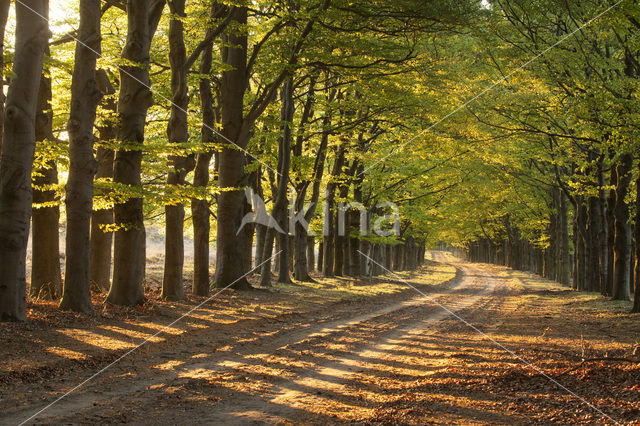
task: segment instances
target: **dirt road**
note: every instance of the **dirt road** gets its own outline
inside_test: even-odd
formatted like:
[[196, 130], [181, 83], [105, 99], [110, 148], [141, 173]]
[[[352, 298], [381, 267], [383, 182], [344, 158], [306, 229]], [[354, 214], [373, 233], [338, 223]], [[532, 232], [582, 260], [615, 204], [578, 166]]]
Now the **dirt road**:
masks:
[[[435, 261], [452, 263], [457, 269], [456, 279], [434, 288], [420, 285], [420, 273], [406, 279], [425, 295], [413, 292], [383, 302], [362, 300], [357, 307], [342, 307], [248, 325], [233, 335], [222, 335], [214, 328], [182, 338], [182, 342], [151, 350], [140, 348], [32, 419], [32, 423], [113, 423], [122, 422], [179, 424], [346, 423], [350, 422], [423, 424], [431, 422], [478, 423], [594, 423], [631, 421], [639, 417], [638, 370], [633, 363], [606, 365], [608, 381], [585, 380], [566, 368], [576, 364], [576, 335], [572, 331], [569, 307], [561, 317], [539, 298], [564, 296], [565, 289], [493, 266], [466, 264], [437, 252], [432, 254]], [[41, 383], [24, 383], [3, 395], [1, 423], [19, 424], [85, 379], [92, 371], [80, 371]], [[612, 342], [597, 334], [582, 336], [592, 354], [628, 352], [628, 341]], [[494, 339], [518, 354], [519, 359], [495, 344]], [[544, 374], [525, 365], [533, 362]], [[460, 317], [477, 328], [471, 329]]]

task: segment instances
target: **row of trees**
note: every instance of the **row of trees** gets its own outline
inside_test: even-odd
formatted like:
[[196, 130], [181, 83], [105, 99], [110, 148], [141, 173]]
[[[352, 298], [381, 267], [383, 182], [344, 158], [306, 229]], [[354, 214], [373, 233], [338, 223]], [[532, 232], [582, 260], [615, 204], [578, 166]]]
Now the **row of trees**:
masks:
[[[0, 273], [0, 313], [3, 319], [25, 319], [25, 257], [30, 218], [33, 224], [32, 296], [61, 297], [60, 308], [85, 312], [91, 310], [91, 285], [108, 291], [107, 302], [129, 306], [144, 302], [145, 220], [158, 215], [166, 230], [162, 297], [172, 300], [183, 300], [185, 204], [190, 202], [194, 241], [193, 294], [206, 296], [210, 287], [209, 245], [213, 236], [216, 241], [215, 286], [248, 289], [247, 272], [260, 267], [260, 285], [271, 284], [271, 259], [290, 259], [296, 280], [309, 280], [310, 256], [308, 230], [323, 227], [319, 264], [325, 276], [381, 273], [384, 265], [401, 269], [416, 267], [424, 256], [425, 238], [405, 215], [399, 237], [372, 234], [370, 224], [390, 213], [381, 203], [395, 193], [403, 196], [398, 205], [411, 206], [426, 194], [405, 187], [402, 173], [391, 185], [367, 184], [369, 152], [387, 149], [375, 143], [399, 129], [410, 133], [414, 129], [398, 121], [416, 99], [404, 99], [404, 83], [423, 72], [422, 58], [429, 53], [429, 37], [452, 33], [482, 11], [478, 1], [451, 3], [410, 1], [395, 5], [324, 0], [306, 3], [200, 1], [186, 5], [185, 0], [79, 1], [78, 20], [66, 33], [48, 26], [49, 4], [44, 0], [15, 3], [15, 39], [6, 108], [0, 182], [2, 269]], [[241, 228], [241, 220], [253, 208], [244, 195], [247, 187], [265, 200], [278, 227], [249, 224]], [[58, 224], [61, 213], [66, 224], [64, 281], [60, 270]], [[277, 281], [290, 281], [289, 261], [280, 260]], [[341, 207], [345, 202], [358, 203], [365, 215]], [[302, 219], [289, 229], [289, 210]], [[18, 109], [25, 117], [13, 118], [14, 102], [24, 102]], [[215, 219], [215, 235], [210, 230], [211, 216]]]
[[[144, 302], [146, 225], [163, 226], [165, 239], [162, 297], [172, 300], [184, 299], [184, 232], [194, 233], [193, 295], [207, 296], [212, 282], [218, 287], [250, 288], [247, 273], [258, 273], [260, 286], [270, 286], [274, 267], [278, 281], [307, 280], [315, 263], [325, 276], [380, 274], [386, 269], [412, 269], [421, 264], [426, 246], [443, 241], [468, 251], [472, 258], [535, 271], [581, 289], [598, 290], [618, 298], [629, 298], [633, 223], [638, 160], [634, 118], [637, 114], [638, 7], [630, 0], [611, 5], [605, 1], [436, 1], [405, 0], [388, 4], [372, 1], [317, 0], [313, 2], [141, 0], [80, 0], [77, 19], [47, 27], [48, 1], [15, 2], [15, 21], [8, 2], [1, 2], [0, 24], [16, 37], [3, 57], [10, 82], [5, 105], [0, 182], [0, 311], [1, 319], [25, 319], [25, 257], [30, 221], [32, 233], [31, 296], [61, 297], [61, 308], [91, 311], [91, 289], [108, 291], [107, 302], [131, 306]], [[60, 269], [58, 222], [65, 224], [64, 279]], [[216, 265], [209, 265], [210, 246], [215, 245]], [[379, 224], [383, 230], [398, 229], [396, 235], [372, 231]]]
[[[518, 160], [514, 163], [503, 162], [504, 182], [518, 187], [512, 193], [527, 203], [526, 208], [513, 211], [513, 204], [500, 206], [482, 219], [473, 237], [467, 238], [466, 253], [473, 260], [506, 264], [515, 268], [533, 271], [579, 290], [594, 291], [619, 300], [628, 300], [635, 286], [634, 312], [640, 312], [640, 247], [639, 243], [640, 185], [638, 126], [639, 27], [640, 11], [634, 2], [612, 3], [593, 1], [559, 4], [547, 2], [494, 1], [493, 6], [504, 19], [496, 23], [491, 37], [508, 42], [507, 51], [545, 54], [523, 72], [531, 81], [507, 79], [509, 91], [502, 91], [500, 102], [486, 103], [486, 109], [477, 113], [475, 118], [489, 131], [522, 139], [522, 143], [499, 150]], [[536, 225], [532, 217], [545, 218]]]

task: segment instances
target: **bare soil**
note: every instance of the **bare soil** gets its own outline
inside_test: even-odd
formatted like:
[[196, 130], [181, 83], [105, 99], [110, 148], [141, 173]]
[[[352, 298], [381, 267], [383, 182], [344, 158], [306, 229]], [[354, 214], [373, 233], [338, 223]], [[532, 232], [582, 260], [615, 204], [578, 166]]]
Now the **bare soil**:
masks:
[[[194, 298], [182, 303], [165, 303], [153, 297], [143, 308], [119, 308], [102, 304], [101, 295], [95, 297], [96, 315], [81, 315], [56, 311], [54, 302], [31, 301], [28, 323], [0, 325], [0, 424], [36, 423], [289, 424], [418, 424], [441, 423], [472, 424], [640, 424], [640, 355], [640, 316], [628, 314], [629, 303], [608, 301], [596, 294], [578, 293], [535, 276], [489, 265], [466, 263], [434, 251], [433, 260], [414, 274], [400, 273], [415, 290], [394, 275], [370, 280], [319, 280], [319, 284], [278, 286], [271, 291], [226, 292], [198, 307], [205, 300]], [[163, 327], [196, 307], [194, 311], [170, 327]]]

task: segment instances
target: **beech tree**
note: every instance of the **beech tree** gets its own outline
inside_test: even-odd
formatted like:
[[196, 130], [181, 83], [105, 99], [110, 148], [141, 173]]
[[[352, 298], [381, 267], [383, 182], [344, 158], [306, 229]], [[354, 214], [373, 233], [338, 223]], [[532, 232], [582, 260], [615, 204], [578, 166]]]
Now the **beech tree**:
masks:
[[42, 68], [44, 51], [49, 35], [45, 19], [47, 4], [45, 0], [34, 0], [27, 6], [19, 2], [15, 4], [16, 12], [15, 55], [12, 68], [14, 76], [11, 80], [6, 101], [4, 123], [4, 135], [0, 160], [0, 259], [0, 320], [26, 320], [26, 253], [32, 204], [31, 174], [35, 148], [35, 119], [38, 91]]
[[68, 124], [69, 142], [69, 175], [66, 188], [66, 203], [67, 221], [65, 278], [60, 308], [83, 312], [92, 311], [90, 288], [90, 248], [91, 220], [93, 200], [93, 181], [97, 166], [93, 152], [96, 109], [102, 97], [96, 81], [96, 60], [100, 53], [100, 0], [80, 0], [80, 23], [76, 47], [74, 72], [72, 77], [70, 115]]
[[[58, 183], [58, 167], [54, 158], [51, 153], [55, 138], [53, 132], [52, 85], [50, 65], [44, 63], [38, 93], [38, 102], [35, 125], [36, 149], [36, 159], [39, 166], [34, 165], [33, 178], [33, 204], [31, 229], [32, 235], [32, 255], [30, 293], [33, 297], [59, 298], [62, 293], [62, 279], [60, 263], [59, 236], [59, 223], [60, 211], [58, 203], [59, 199], [55, 187]], [[45, 62], [51, 62], [49, 45], [45, 49]], [[37, 158], [39, 153], [43, 158]]]
[[[167, 135], [169, 142], [184, 147], [189, 137], [188, 132], [187, 113], [188, 105], [186, 55], [183, 33], [183, 20], [185, 16], [185, 0], [169, 0], [169, 9], [172, 15], [169, 30], [169, 43], [170, 51], [169, 56], [171, 68], [171, 115], [167, 127]], [[165, 206], [165, 218], [166, 226], [164, 275], [162, 283], [162, 297], [171, 300], [184, 300], [183, 274], [184, 254], [184, 208], [183, 204]], [[184, 186], [186, 174], [193, 168], [193, 156], [173, 155], [169, 157], [170, 169], [167, 178], [167, 187]]]
[[[199, 67], [199, 86], [200, 104], [202, 112], [202, 123], [200, 133], [200, 142], [202, 151], [197, 154], [193, 181], [193, 185], [205, 194], [199, 199], [194, 197], [191, 202], [191, 208], [194, 231], [194, 273], [192, 289], [194, 295], [205, 296], [209, 294], [210, 281], [209, 277], [210, 263], [209, 259], [210, 217], [210, 204], [206, 192], [210, 177], [209, 167], [212, 156], [212, 145], [215, 139], [214, 128], [216, 122], [213, 103], [212, 83], [209, 75], [212, 67], [213, 45], [212, 41], [208, 41], [202, 52]], [[216, 2], [212, 2], [210, 17], [215, 16], [217, 11], [223, 8]], [[213, 31], [212, 27], [207, 27], [207, 39]]]
[[[161, 297], [172, 301], [209, 294], [211, 272], [216, 286], [244, 289], [331, 277], [358, 277], [419, 268], [427, 247], [451, 247], [471, 260], [496, 263], [534, 272], [580, 291], [595, 291], [624, 300], [637, 292], [637, 199], [637, 143], [638, 9], [628, 0], [593, 21], [608, 6], [597, 0], [582, 2], [474, 1], [445, 2], [409, 0], [398, 3], [322, 0], [300, 3], [137, 0], [80, 3], [79, 21], [63, 31], [53, 20], [52, 54], [38, 80], [34, 136], [37, 142], [33, 178], [31, 296], [60, 297], [59, 220], [67, 221], [65, 286], [60, 308], [90, 311], [92, 290], [108, 290], [107, 303], [133, 305], [145, 302], [145, 284], [153, 293], [161, 282]], [[11, 247], [21, 247], [24, 216], [4, 228]], [[191, 266], [185, 256], [193, 234], [193, 278], [191, 293], [183, 287]], [[22, 52], [8, 40], [4, 59], [18, 64]], [[16, 163], [3, 158], [2, 180], [8, 186]], [[8, 3], [0, 2], [0, 28], [3, 22]], [[16, 213], [24, 198], [4, 207]], [[12, 84], [31, 75], [10, 74]], [[261, 216], [268, 212], [275, 220], [266, 225]], [[254, 195], [253, 205], [245, 198], [248, 188]], [[161, 238], [165, 253], [155, 252]], [[191, 221], [183, 205], [190, 201]], [[85, 44], [102, 53], [100, 60]], [[260, 264], [259, 278], [250, 274]]]
[[114, 167], [114, 181], [127, 186], [135, 193], [126, 202], [116, 204], [114, 211], [115, 223], [118, 228], [114, 238], [114, 261], [113, 280], [107, 299], [111, 303], [125, 305], [133, 305], [142, 303], [144, 299], [143, 284], [146, 258], [145, 253], [145, 232], [143, 218], [143, 203], [141, 191], [141, 167], [142, 153], [141, 149], [144, 139], [146, 113], [153, 102], [148, 69], [151, 40], [159, 22], [165, 4], [165, 0], [129, 0], [127, 7], [128, 24], [126, 44], [122, 54], [123, 59], [130, 61], [133, 65], [121, 66], [118, 106], [120, 125], [117, 138], [121, 146], [116, 153]]
[[0, 154], [2, 150], [2, 146], [4, 122], [5, 94], [4, 91], [4, 58], [5, 36], [6, 25], [8, 20], [9, 11], [11, 3], [10, 0], [1, 0], [0, 3], [0, 66], [2, 77], [0, 83]]

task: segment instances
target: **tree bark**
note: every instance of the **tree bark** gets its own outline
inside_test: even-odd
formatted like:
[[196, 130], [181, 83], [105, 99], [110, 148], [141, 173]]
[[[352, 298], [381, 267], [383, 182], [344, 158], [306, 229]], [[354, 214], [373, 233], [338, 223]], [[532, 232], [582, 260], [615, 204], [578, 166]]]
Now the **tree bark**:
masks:
[[614, 249], [615, 244], [615, 215], [616, 193], [615, 189], [618, 178], [615, 165], [611, 167], [609, 184], [610, 188], [607, 198], [607, 225], [608, 231], [607, 276], [607, 283], [604, 295], [613, 296], [614, 271], [615, 261]]
[[287, 283], [291, 281], [289, 275], [289, 238], [288, 234], [289, 222], [287, 216], [289, 171], [291, 159], [291, 134], [290, 123], [293, 116], [293, 79], [289, 78], [285, 82], [281, 90], [282, 105], [281, 112], [281, 134], [279, 138], [278, 157], [278, 168], [277, 187], [271, 215], [284, 233], [279, 232], [273, 227], [268, 228], [262, 257], [263, 263], [260, 280], [260, 287], [270, 287], [271, 265], [270, 260], [274, 238], [278, 238], [279, 245], [278, 282]]
[[[253, 243], [255, 231], [255, 224], [251, 223], [247, 223], [243, 228], [241, 232], [241, 236], [243, 237], [243, 248], [244, 272], [248, 274], [252, 270], [253, 250]], [[251, 213], [252, 205], [245, 199], [243, 215]]]
[[114, 239], [114, 268], [112, 285], [107, 298], [108, 302], [120, 305], [136, 305], [144, 302], [143, 283], [146, 257], [141, 176], [142, 145], [144, 141], [144, 134], [147, 111], [153, 102], [148, 69], [149, 63], [149, 51], [152, 37], [160, 17], [153, 12], [164, 5], [164, 0], [129, 0], [127, 8], [128, 16], [127, 40], [122, 55], [123, 59], [134, 63], [138, 66], [122, 66], [120, 74], [121, 85], [118, 103], [120, 126], [117, 137], [121, 147], [116, 154], [114, 168], [114, 181], [127, 187], [132, 192], [124, 203], [117, 204], [114, 209], [115, 221], [118, 227]]
[[614, 253], [615, 258], [614, 263], [614, 272], [613, 295], [614, 300], [630, 300], [630, 289], [629, 274], [631, 258], [631, 249], [632, 235], [631, 226], [629, 222], [629, 208], [625, 201], [625, 199], [631, 180], [631, 170], [633, 166], [633, 155], [624, 153], [616, 167], [618, 179], [616, 187], [615, 222]]
[[315, 270], [315, 238], [312, 236], [308, 236], [307, 239], [307, 273], [311, 271]]
[[[250, 289], [250, 285], [245, 276], [243, 255], [242, 238], [238, 233], [242, 216], [244, 192], [235, 188], [240, 188], [244, 179], [243, 162], [244, 153], [237, 148], [245, 149], [249, 140], [248, 129], [243, 120], [244, 95], [247, 83], [246, 71], [247, 65], [247, 35], [241, 32], [247, 21], [247, 7], [232, 7], [230, 29], [224, 37], [224, 46], [222, 50], [222, 61], [229, 68], [222, 73], [220, 96], [222, 111], [222, 137], [220, 141], [223, 147], [219, 153], [219, 186], [221, 191], [218, 197], [217, 222], [217, 247], [215, 283], [218, 288], [232, 287], [236, 289]], [[237, 146], [230, 146], [228, 141], [232, 141]]]
[[5, 103], [6, 99], [4, 93], [4, 42], [6, 26], [11, 2], [8, 0], [0, 0], [0, 154], [1, 156], [2, 149], [3, 133], [4, 129]]
[[570, 241], [569, 234], [568, 207], [566, 194], [560, 190], [560, 218], [561, 246], [560, 275], [560, 282], [566, 286], [571, 286], [571, 264], [569, 242]]
[[[640, 174], [639, 172], [636, 182], [636, 201], [635, 210], [636, 208], [635, 217], [635, 256], [636, 260], [635, 267], [635, 276], [634, 303], [632, 312], [636, 313], [640, 313]], [[637, 171], [640, 172], [640, 162], [639, 162]]]
[[256, 224], [256, 249], [254, 263], [255, 267], [258, 267], [262, 262], [262, 256], [264, 252], [264, 249], [267, 229], [264, 225]]
[[576, 227], [575, 240], [576, 238], [575, 249], [576, 272], [574, 278], [574, 289], [585, 291], [588, 288], [586, 284], [587, 270], [588, 266], [587, 259], [588, 242], [587, 233], [587, 209], [581, 196], [576, 199], [578, 201], [575, 215]]
[[[185, 0], [169, 0], [169, 7], [172, 17], [169, 28], [169, 59], [171, 70], [171, 88], [172, 94], [171, 113], [167, 129], [169, 143], [184, 146], [188, 141], [188, 124], [187, 120], [188, 94], [187, 76], [183, 21], [185, 17]], [[165, 248], [164, 271], [162, 286], [162, 298], [174, 301], [185, 299], [183, 280], [184, 256], [184, 222], [185, 212], [183, 202], [175, 202], [165, 206]], [[185, 186], [186, 175], [193, 167], [193, 160], [190, 156], [180, 155], [171, 155], [169, 159], [169, 170], [167, 178], [167, 186], [177, 188]]]
[[209, 75], [212, 61], [212, 44], [202, 52], [200, 64], [200, 72], [201, 78], [199, 83], [201, 108], [203, 120], [200, 139], [203, 151], [197, 154], [194, 175], [194, 185], [202, 190], [202, 198], [193, 198], [191, 202], [192, 218], [194, 230], [194, 275], [192, 287], [193, 294], [199, 296], [208, 296], [210, 284], [209, 279], [209, 270], [210, 204], [206, 194], [207, 186], [209, 182], [209, 167], [212, 155], [211, 146], [215, 140], [213, 129], [215, 125], [215, 117], [213, 105], [213, 97]]
[[[60, 262], [59, 239], [59, 220], [60, 214], [56, 192], [51, 186], [58, 184], [58, 175], [57, 166], [55, 160], [49, 160], [43, 169], [37, 171], [37, 175], [33, 179], [33, 202], [36, 206], [32, 211], [32, 256], [30, 294], [33, 297], [42, 297], [50, 299], [60, 298], [62, 292], [62, 282]], [[51, 81], [48, 70], [45, 69], [40, 80], [35, 128], [36, 144], [42, 146], [37, 150], [46, 156], [48, 150], [47, 145], [53, 143], [53, 121]], [[48, 45], [45, 49], [45, 56], [49, 55]]]
[[21, 3], [16, 3], [16, 34], [13, 70], [14, 77], [10, 84], [6, 101], [4, 137], [0, 159], [0, 260], [0, 321], [26, 320], [26, 253], [32, 205], [31, 175], [35, 149], [35, 119], [39, 81], [41, 77], [44, 51], [49, 35], [46, 23], [41, 17], [46, 15], [46, 0], [31, 0], [28, 7]]
[[292, 132], [291, 125], [294, 116], [293, 81], [293, 77], [290, 75], [284, 83], [281, 91], [282, 95], [282, 109], [281, 118], [283, 123], [282, 128], [282, 134], [280, 138], [280, 149], [283, 153], [281, 166], [279, 169], [280, 175], [278, 181], [278, 198], [282, 197], [282, 202], [277, 203], [274, 207], [279, 209], [279, 212], [274, 211], [274, 215], [280, 224], [284, 232], [278, 235], [280, 242], [280, 256], [281, 260], [279, 265], [278, 278], [278, 283], [291, 283], [289, 271], [289, 259], [292, 249], [289, 236], [288, 203], [288, 186], [290, 173]]
[[93, 180], [97, 166], [93, 154], [93, 131], [95, 122], [97, 105], [102, 97], [96, 82], [96, 60], [100, 53], [100, 28], [101, 6], [99, 0], [80, 0], [80, 22], [75, 54], [74, 70], [72, 79], [70, 116], [68, 122], [70, 167], [66, 190], [66, 205], [67, 221], [65, 278], [60, 308], [83, 312], [92, 311], [90, 287], [90, 225], [93, 202]]
[[605, 177], [603, 161], [603, 156], [600, 156], [597, 162], [597, 167], [596, 171], [598, 180], [598, 196], [597, 200], [599, 219], [599, 267], [599, 282], [600, 286], [599, 290], [601, 294], [606, 295], [608, 287], [608, 270], [609, 264], [608, 255], [609, 251], [608, 242], [609, 238], [608, 233], [609, 232], [607, 220], [607, 201], [605, 189]]
[[335, 275], [334, 264], [334, 248], [336, 236], [335, 227], [336, 208], [335, 201], [335, 195], [337, 184], [337, 180], [342, 171], [344, 160], [344, 147], [340, 146], [336, 151], [335, 158], [331, 174], [328, 182], [326, 186], [326, 193], [324, 217], [323, 264], [322, 272], [325, 277], [332, 277]]
[[[113, 207], [92, 211], [91, 224], [90, 257], [90, 282], [102, 290], [108, 292], [111, 284], [111, 271], [113, 232], [110, 228], [114, 222]], [[103, 103], [103, 107], [110, 115], [103, 118], [103, 124], [98, 126], [99, 138], [103, 145], [98, 147], [96, 151], [97, 171], [93, 179], [112, 179], [114, 171], [114, 159], [115, 153], [111, 147], [117, 136], [117, 123], [115, 119], [117, 112], [117, 102], [113, 97], [115, 90], [111, 84], [107, 73], [103, 70], [99, 70], [97, 74], [98, 86], [102, 93], [109, 96], [108, 100]], [[94, 195], [107, 195], [95, 190], [95, 180], [94, 183]]]
[[[99, 288], [104, 291], [109, 291], [111, 280], [111, 270], [113, 231], [108, 229], [114, 223], [113, 208], [106, 208], [93, 211], [91, 219], [90, 262], [90, 281]], [[106, 147], [98, 147], [96, 154], [96, 159], [98, 166], [95, 178], [113, 178], [114, 158], [114, 151]], [[100, 137], [103, 141], [107, 137], [105, 132], [100, 131]], [[113, 140], [115, 134], [109, 139]]]
[[588, 202], [588, 236], [587, 240], [589, 245], [588, 256], [587, 282], [586, 284], [589, 291], [600, 291], [600, 260], [599, 256], [600, 252], [600, 212], [599, 199], [595, 196], [590, 196]]

